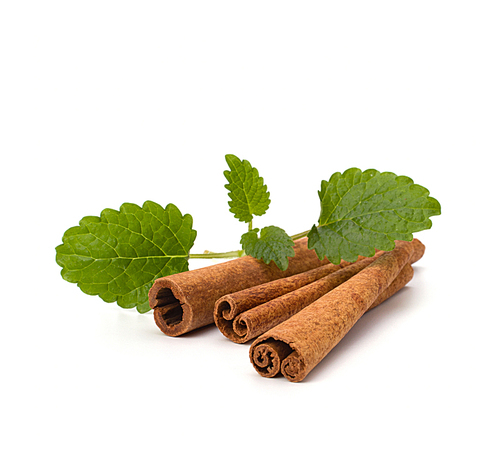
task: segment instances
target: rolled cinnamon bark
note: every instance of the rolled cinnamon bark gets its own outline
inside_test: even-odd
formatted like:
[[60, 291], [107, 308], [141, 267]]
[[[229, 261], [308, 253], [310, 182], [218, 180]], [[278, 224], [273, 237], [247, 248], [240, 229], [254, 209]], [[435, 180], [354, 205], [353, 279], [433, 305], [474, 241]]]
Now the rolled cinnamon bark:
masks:
[[[214, 319], [217, 326], [224, 336], [237, 343], [244, 343], [262, 334], [278, 324], [284, 321], [347, 280], [376, 260], [384, 252], [378, 251], [374, 257], [364, 258], [354, 264], [344, 262], [339, 265], [328, 265], [291, 277], [278, 280], [221, 297], [215, 304]], [[410, 263], [417, 261], [424, 255], [425, 247], [418, 239], [414, 239], [412, 243], [413, 250]], [[314, 276], [319, 278], [312, 282]]]
[[[311, 271], [287, 278], [281, 279], [222, 297], [216, 302], [214, 316], [215, 323], [224, 336], [237, 343], [243, 343], [260, 335], [290, 317], [353, 276], [378, 258], [383, 252], [378, 252], [374, 257], [364, 258], [357, 262], [352, 264], [345, 262], [338, 265], [326, 265], [316, 269], [317, 273]], [[317, 275], [317, 280], [311, 279]]]
[[379, 305], [392, 296], [400, 290], [410, 282], [413, 277], [414, 273], [413, 268], [410, 263], [406, 264], [398, 275], [390, 285], [379, 295], [375, 301], [369, 308], [366, 313]]
[[[256, 345], [255, 349], [251, 357], [252, 364], [263, 377], [273, 377], [280, 373], [281, 363], [292, 351], [288, 345], [280, 341], [276, 341], [271, 339], [266, 339], [260, 344]], [[389, 298], [405, 286], [412, 278], [414, 273], [411, 265], [407, 264], [396, 278], [376, 300], [367, 311], [371, 310]]]
[[[302, 287], [343, 268], [352, 263], [342, 261], [337, 266], [331, 263], [288, 277], [278, 279], [222, 296], [216, 303], [214, 317], [222, 317], [226, 319], [233, 319], [238, 315], [250, 309]], [[217, 318], [215, 320], [217, 324]]]
[[214, 304], [221, 296], [277, 279], [294, 275], [330, 263], [326, 260], [319, 260], [314, 250], [308, 250], [306, 237], [295, 242], [294, 249], [295, 253], [294, 257], [289, 258], [288, 270], [282, 271], [273, 263], [267, 265], [261, 261], [249, 256], [239, 258], [226, 262], [157, 279], [149, 292], [149, 303], [154, 312], [154, 319], [161, 331], [170, 336], [177, 336], [214, 322]]
[[[250, 349], [250, 359], [258, 373], [266, 377], [274, 376], [280, 371], [289, 381], [296, 382], [303, 380], [307, 375], [339, 342], [361, 316], [384, 296], [390, 295], [389, 287], [416, 255], [415, 246], [420, 245], [415, 242], [398, 241], [394, 250], [390, 252], [386, 252], [357, 274], [282, 323], [276, 326], [255, 340]], [[404, 271], [404, 279], [397, 281], [398, 285], [408, 279], [408, 271]]]

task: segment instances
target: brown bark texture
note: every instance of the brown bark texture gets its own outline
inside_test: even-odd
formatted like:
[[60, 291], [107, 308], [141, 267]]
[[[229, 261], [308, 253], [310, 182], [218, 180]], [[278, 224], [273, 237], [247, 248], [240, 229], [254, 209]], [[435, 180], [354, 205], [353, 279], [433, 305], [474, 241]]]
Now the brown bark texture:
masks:
[[325, 265], [316, 269], [287, 278], [281, 279], [232, 294], [221, 297], [215, 304], [214, 319], [217, 326], [224, 336], [237, 343], [243, 343], [260, 335], [298, 312], [331, 290], [347, 280], [374, 261], [383, 252], [378, 252], [376, 256], [369, 258], [364, 258], [355, 263], [344, 262], [339, 265]]
[[273, 262], [267, 265], [261, 261], [249, 256], [239, 258], [222, 263], [157, 279], [149, 292], [149, 303], [154, 312], [154, 320], [161, 331], [170, 336], [178, 336], [214, 322], [214, 304], [222, 296], [264, 283], [293, 275], [328, 264], [327, 259], [319, 260], [314, 250], [308, 250], [307, 245], [307, 238], [296, 240], [294, 248], [295, 255], [289, 259], [289, 265], [285, 271], [281, 271]]
[[[244, 343], [262, 334], [300, 311], [307, 306], [356, 274], [378, 258], [383, 252], [379, 251], [372, 257], [362, 258], [357, 262], [352, 264], [342, 261], [340, 265], [328, 265], [293, 276], [250, 288], [221, 297], [215, 304], [214, 317], [215, 322], [222, 334], [234, 342], [239, 343]], [[412, 264], [421, 258], [424, 252], [425, 248], [418, 239], [414, 239], [412, 256], [410, 260]]]
[[339, 342], [365, 312], [389, 297], [407, 283], [414, 274], [410, 264], [421, 258], [426, 247], [415, 238], [412, 242], [397, 241], [395, 249], [382, 255], [365, 268], [339, 286], [324, 295], [285, 321], [277, 325], [255, 340], [250, 349], [250, 359], [257, 372], [266, 378], [281, 373], [290, 381], [295, 382], [303, 380], [307, 375]]

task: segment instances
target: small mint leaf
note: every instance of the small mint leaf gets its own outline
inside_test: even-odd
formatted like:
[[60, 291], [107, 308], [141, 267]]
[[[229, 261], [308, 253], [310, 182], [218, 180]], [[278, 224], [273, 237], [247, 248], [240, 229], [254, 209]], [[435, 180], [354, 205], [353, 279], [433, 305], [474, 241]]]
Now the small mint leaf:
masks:
[[394, 240], [412, 240], [412, 233], [431, 228], [432, 222], [428, 217], [441, 214], [441, 207], [437, 200], [429, 196], [429, 190], [415, 183], [408, 177], [386, 172], [381, 173], [373, 169], [362, 171], [356, 168], [352, 168], [342, 173], [334, 173], [328, 181], [322, 181], [319, 193], [321, 209], [318, 225], [313, 226], [308, 235], [308, 247], [315, 250], [320, 259], [326, 256], [332, 263], [339, 263], [341, 259], [348, 261], [355, 261], [359, 255], [371, 256], [375, 253], [375, 249], [390, 250], [394, 249]]
[[148, 291], [156, 278], [188, 270], [188, 256], [196, 236], [196, 231], [192, 229], [192, 217], [188, 214], [183, 216], [175, 205], [169, 204], [164, 208], [153, 202], [147, 201], [141, 206], [125, 202], [118, 211], [110, 209], [103, 210], [100, 217], [92, 216], [84, 217], [78, 226], [68, 229], [63, 236], [63, 243], [56, 248], [56, 261], [62, 268], [61, 275], [65, 280], [77, 284], [83, 292], [92, 295], [98, 295], [106, 302], [117, 302], [119, 306], [126, 308], [136, 307], [139, 312], [144, 313], [150, 310], [148, 302]]
[[292, 257], [296, 254], [293, 248], [294, 242], [283, 229], [275, 226], [262, 227], [260, 238], [258, 235], [259, 229], [253, 229], [242, 235], [240, 242], [246, 254], [258, 259], [262, 259], [267, 265], [273, 260], [280, 270], [286, 270], [288, 266], [288, 257]]
[[248, 160], [241, 161], [236, 155], [228, 154], [225, 158], [230, 170], [225, 170], [224, 175], [229, 183], [224, 186], [229, 190], [229, 196], [231, 200], [228, 203], [230, 207], [230, 212], [240, 221], [248, 223], [253, 220], [253, 215], [262, 216], [267, 210], [270, 203], [270, 195], [262, 177], [260, 177], [257, 169], [251, 166]]

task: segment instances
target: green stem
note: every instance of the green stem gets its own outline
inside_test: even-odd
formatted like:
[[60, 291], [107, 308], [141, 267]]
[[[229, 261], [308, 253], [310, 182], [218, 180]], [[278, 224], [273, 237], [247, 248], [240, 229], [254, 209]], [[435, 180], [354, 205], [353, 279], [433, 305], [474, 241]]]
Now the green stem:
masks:
[[248, 231], [250, 231], [254, 228], [252, 226], [253, 220], [249, 220], [251, 221], [248, 223]]
[[292, 240], [296, 240], [307, 236], [310, 230], [308, 230], [301, 233], [297, 234], [291, 236]]
[[[225, 258], [238, 258], [244, 256], [245, 252], [242, 250], [235, 250], [237, 251], [221, 252], [219, 253], [207, 251], [201, 254], [189, 254], [190, 259], [214, 259], [220, 258], [224, 259]], [[301, 238], [306, 237], [310, 230], [308, 230], [301, 233], [290, 236], [294, 241]], [[249, 226], [249, 230], [253, 229], [252, 228], [252, 224], [250, 221]]]
[[243, 250], [238, 250], [236, 251], [223, 252], [219, 253], [213, 252], [208, 252], [200, 254], [189, 254], [189, 258], [192, 259], [201, 259], [224, 258], [236, 258], [241, 257], [245, 254]]

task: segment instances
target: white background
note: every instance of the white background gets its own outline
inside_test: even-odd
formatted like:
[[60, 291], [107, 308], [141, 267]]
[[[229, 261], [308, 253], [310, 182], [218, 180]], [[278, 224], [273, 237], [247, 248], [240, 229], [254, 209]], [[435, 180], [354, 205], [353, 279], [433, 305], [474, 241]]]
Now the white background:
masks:
[[[282, 1], [19, 1], [0, 3], [0, 109], [2, 284], [1, 334], [0, 459], [5, 464], [41, 463], [67, 464], [194, 463], [216, 459], [215, 463], [290, 463], [391, 464], [498, 464], [499, 415], [498, 194], [498, 157], [500, 153], [500, 9], [498, 1]], [[292, 235], [309, 228], [319, 217], [318, 191], [322, 179], [353, 166], [400, 173], [427, 187], [443, 206], [431, 229], [415, 235], [427, 245], [426, 254], [415, 267], [415, 277], [405, 289], [365, 317], [302, 383], [259, 377], [248, 360], [248, 345], [231, 344], [212, 326], [175, 339], [160, 333], [151, 314], [141, 315], [82, 293], [76, 286], [61, 279], [54, 252], [64, 232], [82, 218], [128, 202], [172, 203], [193, 216], [198, 235], [193, 252], [235, 250], [245, 226], [229, 214], [223, 174], [226, 152], [250, 160], [267, 182], [272, 201], [267, 215], [254, 221], [256, 228], [276, 223]]]

